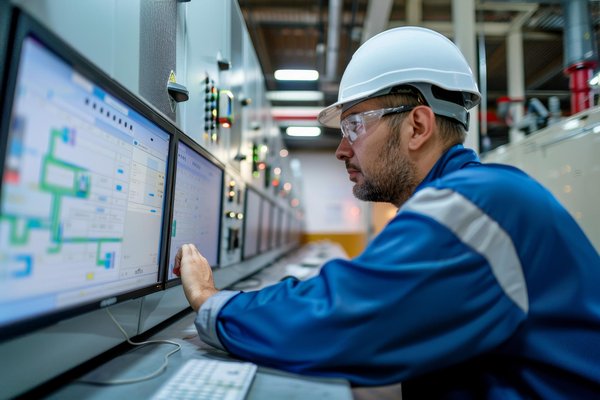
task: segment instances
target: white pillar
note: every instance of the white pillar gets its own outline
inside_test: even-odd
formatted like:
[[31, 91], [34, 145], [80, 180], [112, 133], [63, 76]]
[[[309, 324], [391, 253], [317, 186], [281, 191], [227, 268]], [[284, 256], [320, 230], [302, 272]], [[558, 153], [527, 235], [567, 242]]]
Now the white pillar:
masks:
[[422, 0], [407, 0], [406, 6], [407, 24], [413, 26], [422, 26]]
[[[523, 53], [522, 30], [518, 27], [509, 30], [506, 41], [507, 47], [507, 69], [508, 97], [512, 99], [520, 99], [525, 100], [524, 66]], [[524, 112], [524, 103], [519, 102], [510, 104], [510, 111], [512, 116], [513, 126], [522, 120]], [[509, 130], [509, 142], [515, 142], [524, 138], [524, 134], [514, 127]]]
[[[454, 42], [463, 53], [473, 72], [476, 77], [478, 61], [476, 55], [475, 9], [475, 0], [452, 0], [452, 15], [454, 34]], [[479, 150], [479, 120], [478, 122], [479, 107], [476, 107], [470, 111], [470, 128], [465, 142], [465, 146], [473, 149], [478, 152]]]

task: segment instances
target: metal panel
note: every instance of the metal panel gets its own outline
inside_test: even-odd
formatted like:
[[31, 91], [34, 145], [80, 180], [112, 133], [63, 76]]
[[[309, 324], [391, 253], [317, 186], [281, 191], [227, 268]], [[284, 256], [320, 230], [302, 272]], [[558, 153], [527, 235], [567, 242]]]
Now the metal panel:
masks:
[[172, 120], [175, 121], [175, 111], [171, 109], [171, 104], [166, 89], [170, 71], [175, 70], [176, 44], [175, 40], [176, 34], [176, 2], [172, 0], [151, 0], [142, 2], [140, 12], [140, 66], [139, 70], [140, 82], [140, 94], [154, 105]]
[[91, 0], [74, 2], [69, 0], [14, 0], [13, 2], [28, 12], [91, 61], [134, 93], [138, 93], [139, 43], [140, 43], [139, 20], [140, 0], [135, 0], [124, 2], [118, 2], [114, 0]]
[[497, 162], [512, 165], [522, 169], [548, 188], [571, 214], [585, 232], [596, 248], [600, 250], [600, 210], [597, 206], [597, 200], [600, 195], [600, 162], [597, 156], [600, 152], [600, 108], [597, 107], [564, 120], [531, 135], [522, 141], [495, 149], [482, 157], [485, 162]]
[[229, 17], [230, 1], [218, 1], [198, 0], [182, 4], [186, 9], [186, 28], [183, 38], [184, 44], [179, 46], [185, 49], [186, 57], [178, 67], [185, 73], [177, 78], [188, 88], [190, 95], [189, 100], [179, 106], [183, 117], [179, 124], [186, 134], [213, 153], [220, 160], [226, 162], [226, 156], [222, 146], [211, 141], [205, 129], [205, 111], [207, 104], [205, 99], [206, 79], [214, 83], [216, 88], [222, 87], [221, 74], [218, 67], [218, 59], [229, 60], [230, 52], [228, 43], [230, 22]]

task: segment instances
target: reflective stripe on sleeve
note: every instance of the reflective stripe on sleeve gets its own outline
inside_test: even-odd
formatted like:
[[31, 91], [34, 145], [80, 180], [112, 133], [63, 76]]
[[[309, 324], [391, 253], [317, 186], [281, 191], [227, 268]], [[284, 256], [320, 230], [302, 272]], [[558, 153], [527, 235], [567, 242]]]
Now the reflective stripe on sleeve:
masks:
[[522, 267], [511, 238], [507, 232], [466, 197], [450, 189], [425, 188], [416, 193], [401, 209], [401, 211], [412, 211], [430, 217], [451, 231], [464, 243], [486, 258], [491, 267], [493, 274], [508, 297], [520, 308], [526, 313], [528, 312], [528, 295]]

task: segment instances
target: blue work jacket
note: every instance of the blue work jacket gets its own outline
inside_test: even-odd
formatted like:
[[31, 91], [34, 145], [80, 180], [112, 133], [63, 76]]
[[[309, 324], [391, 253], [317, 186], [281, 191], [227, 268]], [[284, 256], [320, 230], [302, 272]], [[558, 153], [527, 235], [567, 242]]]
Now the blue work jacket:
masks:
[[456, 144], [440, 158], [412, 196], [362, 254], [351, 260], [335, 259], [326, 263], [317, 277], [304, 281], [289, 279], [259, 291], [242, 293], [225, 290], [210, 298], [201, 308], [195, 321], [201, 337], [209, 343], [258, 364], [304, 374], [344, 378], [356, 385], [369, 386], [402, 382], [404, 396], [425, 398], [442, 397], [475, 398], [600, 398], [600, 256], [578, 225], [547, 189], [520, 170], [506, 165], [482, 164], [474, 152]]

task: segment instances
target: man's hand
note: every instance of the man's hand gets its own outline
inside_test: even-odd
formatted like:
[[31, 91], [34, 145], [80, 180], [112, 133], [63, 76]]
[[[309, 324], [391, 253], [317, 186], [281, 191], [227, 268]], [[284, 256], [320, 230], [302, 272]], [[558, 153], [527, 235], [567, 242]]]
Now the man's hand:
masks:
[[194, 311], [198, 311], [201, 306], [209, 297], [219, 291], [215, 288], [212, 271], [207, 261], [193, 244], [184, 244], [178, 251], [175, 258], [175, 264], [173, 272], [182, 279], [183, 290], [187, 299]]

